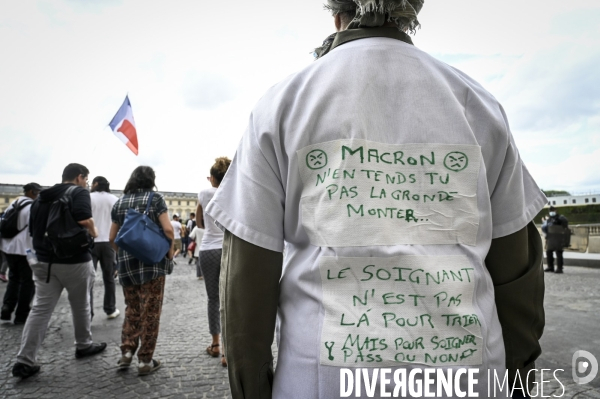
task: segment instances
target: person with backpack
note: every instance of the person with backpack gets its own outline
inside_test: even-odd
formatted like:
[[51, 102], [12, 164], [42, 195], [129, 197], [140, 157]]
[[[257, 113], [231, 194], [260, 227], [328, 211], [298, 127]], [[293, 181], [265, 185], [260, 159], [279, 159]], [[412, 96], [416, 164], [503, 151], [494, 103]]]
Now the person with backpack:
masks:
[[29, 228], [38, 262], [31, 267], [35, 284], [35, 298], [33, 307], [25, 324], [20, 348], [12, 372], [14, 377], [27, 378], [39, 372], [40, 366], [36, 364], [37, 353], [44, 339], [51, 316], [63, 290], [67, 289], [73, 320], [76, 350], [75, 357], [81, 358], [97, 354], [106, 349], [107, 343], [93, 343], [91, 329], [91, 312], [89, 295], [95, 276], [90, 248], [98, 234], [92, 215], [90, 194], [87, 188], [89, 170], [81, 164], [71, 163], [65, 167], [62, 176], [62, 183], [41, 191], [38, 198], [31, 206]]
[[[555, 207], [550, 206], [549, 211], [549, 217], [543, 222], [542, 229], [546, 242], [546, 250], [547, 266], [543, 271], [559, 274], [563, 274], [563, 249], [569, 247], [570, 233], [568, 219], [563, 215], [559, 214]], [[554, 268], [554, 257], [553, 252], [556, 252], [557, 269]]]
[[[116, 202], [111, 213], [112, 221], [109, 239], [117, 253], [119, 282], [122, 286], [126, 305], [123, 325], [121, 350], [122, 356], [117, 365], [119, 369], [129, 368], [136, 353], [138, 358], [138, 375], [147, 375], [159, 369], [161, 364], [154, 356], [159, 330], [165, 283], [165, 276], [173, 271], [174, 239], [174, 228], [169, 220], [168, 209], [162, 194], [155, 192], [155, 172], [150, 166], [138, 166], [132, 173], [123, 191], [124, 195]], [[120, 230], [127, 231], [127, 216], [132, 210], [146, 215], [162, 232], [170, 244], [157, 263], [145, 263], [121, 247], [117, 247], [120, 238], [126, 240], [118, 234]]]
[[30, 303], [35, 291], [34, 283], [32, 277], [32, 272], [27, 260], [26, 251], [32, 248], [31, 238], [28, 232], [28, 228], [31, 205], [38, 195], [42, 188], [38, 183], [30, 183], [23, 186], [24, 195], [17, 198], [8, 208], [0, 225], [0, 250], [5, 254], [9, 269], [9, 279], [0, 316], [1, 321], [11, 321], [12, 312], [16, 310], [14, 324], [24, 324], [28, 317], [30, 310]]

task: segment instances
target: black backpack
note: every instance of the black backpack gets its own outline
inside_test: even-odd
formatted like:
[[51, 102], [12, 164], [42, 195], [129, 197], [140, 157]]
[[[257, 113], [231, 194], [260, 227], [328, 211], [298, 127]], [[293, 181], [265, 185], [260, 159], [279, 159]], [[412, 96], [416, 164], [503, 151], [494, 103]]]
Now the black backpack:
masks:
[[189, 220], [192, 222], [192, 226], [191, 227], [190, 232], [193, 231], [194, 227], [196, 227], [196, 221], [191, 219]]
[[20, 202], [15, 202], [11, 208], [6, 211], [4, 215], [0, 221], [0, 237], [7, 239], [13, 238], [26, 228], [29, 226], [27, 225], [19, 230], [18, 227], [18, 223], [20, 211], [26, 206], [34, 202], [26, 199]]
[[71, 212], [72, 206], [72, 194], [77, 186], [70, 186], [62, 197], [54, 201], [50, 206], [45, 235], [52, 247], [57, 260], [68, 258], [78, 255], [87, 251], [93, 247], [93, 240], [88, 231], [76, 222], [73, 217]]

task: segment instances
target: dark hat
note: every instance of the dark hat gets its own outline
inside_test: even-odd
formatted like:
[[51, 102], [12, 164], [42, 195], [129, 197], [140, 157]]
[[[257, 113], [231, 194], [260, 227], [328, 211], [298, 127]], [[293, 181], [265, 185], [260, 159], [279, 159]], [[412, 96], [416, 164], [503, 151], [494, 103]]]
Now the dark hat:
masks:
[[555, 208], [552, 206], [550, 206], [549, 211], [555, 211]]
[[41, 187], [38, 183], [32, 182], [23, 186], [23, 190], [25, 194], [26, 193], [31, 190], [36, 191], [38, 192], [42, 190], [42, 185]]

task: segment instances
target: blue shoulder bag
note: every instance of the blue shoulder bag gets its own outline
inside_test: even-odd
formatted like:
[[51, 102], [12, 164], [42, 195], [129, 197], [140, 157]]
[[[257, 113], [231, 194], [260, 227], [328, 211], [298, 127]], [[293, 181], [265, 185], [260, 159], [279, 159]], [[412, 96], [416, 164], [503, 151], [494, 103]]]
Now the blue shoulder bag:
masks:
[[161, 228], [149, 218], [148, 213], [155, 192], [151, 192], [148, 201], [145, 212], [141, 213], [132, 208], [128, 209], [123, 225], [119, 231], [114, 242], [122, 249], [145, 264], [155, 264], [164, 259], [170, 248], [170, 243]]

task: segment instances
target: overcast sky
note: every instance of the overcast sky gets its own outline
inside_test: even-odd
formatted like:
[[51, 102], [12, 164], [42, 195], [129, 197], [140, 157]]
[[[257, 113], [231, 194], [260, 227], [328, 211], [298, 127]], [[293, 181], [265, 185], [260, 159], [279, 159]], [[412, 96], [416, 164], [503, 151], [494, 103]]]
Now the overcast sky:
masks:
[[[331, 16], [322, 7], [324, 0], [256, 0], [252, 1], [158, 0], [8, 0], [0, 2], [0, 182], [55, 184], [67, 163], [78, 162], [90, 168], [91, 176], [102, 175], [108, 178], [113, 188], [123, 188], [132, 170], [142, 163], [156, 168], [158, 190], [196, 192], [209, 186], [206, 177], [216, 156], [233, 156], [254, 104], [270, 86], [313, 62], [312, 49], [334, 30]], [[496, 96], [506, 110], [514, 136], [525, 163], [542, 189], [564, 189], [576, 192], [600, 192], [600, 3], [596, 0], [487, 0], [427, 0], [419, 18], [423, 25], [414, 38], [415, 46], [466, 72]], [[128, 93], [138, 130], [139, 156], [135, 156], [106, 127]]]

